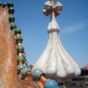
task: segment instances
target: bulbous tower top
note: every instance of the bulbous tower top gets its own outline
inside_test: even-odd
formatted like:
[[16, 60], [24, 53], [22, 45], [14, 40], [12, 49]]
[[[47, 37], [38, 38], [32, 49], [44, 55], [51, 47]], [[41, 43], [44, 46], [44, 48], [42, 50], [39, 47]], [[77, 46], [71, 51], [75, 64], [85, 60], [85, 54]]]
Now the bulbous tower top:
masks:
[[58, 35], [58, 32], [60, 28], [56, 20], [56, 16], [60, 15], [62, 8], [63, 10], [63, 5], [59, 2], [56, 0], [47, 0], [44, 5], [43, 13], [47, 16], [50, 16], [50, 21], [48, 27], [48, 34], [49, 32], [48, 42], [46, 47], [44, 51], [37, 61], [34, 65], [33, 69], [39, 69], [41, 70], [46, 74], [52, 77], [55, 77], [64, 78], [71, 75], [79, 75], [81, 71], [80, 72], [80, 67], [78, 65], [74, 60], [64, 48], [62, 44]]

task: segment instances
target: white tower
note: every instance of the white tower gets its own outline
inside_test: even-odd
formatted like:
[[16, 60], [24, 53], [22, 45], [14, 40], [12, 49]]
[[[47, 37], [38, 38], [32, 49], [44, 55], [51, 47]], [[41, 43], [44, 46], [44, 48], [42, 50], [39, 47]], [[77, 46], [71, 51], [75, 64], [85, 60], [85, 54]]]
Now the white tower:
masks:
[[48, 41], [47, 45], [43, 53], [38, 60], [34, 65], [33, 69], [39, 69], [43, 70], [46, 74], [51, 75], [53, 75], [57, 77], [63, 78], [68, 76], [69, 75], [79, 75], [80, 73], [80, 67], [78, 65], [73, 59], [67, 52], [63, 47], [61, 43], [60, 38], [59, 39], [58, 34], [60, 29], [58, 23], [57, 23], [55, 18], [59, 15], [63, 7], [63, 5], [59, 2], [56, 1], [58, 0], [48, 0], [45, 2], [44, 9], [43, 11], [46, 16], [50, 16], [50, 21], [48, 27], [48, 35], [49, 33]]

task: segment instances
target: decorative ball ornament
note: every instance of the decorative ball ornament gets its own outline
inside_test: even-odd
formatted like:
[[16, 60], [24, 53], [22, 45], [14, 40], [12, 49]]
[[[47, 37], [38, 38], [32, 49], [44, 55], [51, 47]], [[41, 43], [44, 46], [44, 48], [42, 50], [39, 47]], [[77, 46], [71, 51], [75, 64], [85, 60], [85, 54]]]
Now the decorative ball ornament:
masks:
[[26, 74], [26, 76], [31, 76], [31, 72], [27, 71]]
[[34, 69], [36, 70], [32, 70], [32, 77], [34, 81], [40, 80], [39, 79], [42, 74], [44, 74], [44, 72], [43, 71], [39, 69]]
[[26, 76], [31, 76], [31, 68], [29, 66], [27, 69]]
[[7, 3], [8, 8], [13, 7], [14, 7], [14, 4], [12, 2], [8, 2], [10, 3]]
[[59, 87], [56, 81], [54, 80], [48, 79], [45, 81], [44, 88], [59, 88]]
[[24, 63], [26, 59], [25, 58], [23, 55], [21, 56], [17, 56], [17, 63], [21, 62]]
[[2, 7], [6, 7], [7, 5], [8, 4], [4, 3], [3, 2]]
[[15, 11], [13, 7], [10, 7], [9, 10], [9, 14], [14, 14]]
[[22, 67], [21, 73], [22, 77], [25, 77], [27, 72], [27, 68], [25, 66], [23, 69]]
[[17, 69], [18, 71], [22, 69], [24, 66], [23, 64], [19, 64], [18, 66], [17, 64]]
[[13, 30], [17, 28], [15, 24], [13, 23], [10, 24], [10, 29]]
[[18, 28], [17, 28], [14, 30], [15, 34], [21, 34], [21, 30]]
[[9, 16], [9, 22], [14, 22], [15, 20], [14, 16], [11, 14]]
[[17, 53], [22, 52], [23, 54], [24, 50], [24, 49], [22, 45], [18, 45], [17, 48]]
[[22, 39], [21, 35], [17, 35], [16, 38], [16, 42], [18, 43], [22, 43], [23, 39]]

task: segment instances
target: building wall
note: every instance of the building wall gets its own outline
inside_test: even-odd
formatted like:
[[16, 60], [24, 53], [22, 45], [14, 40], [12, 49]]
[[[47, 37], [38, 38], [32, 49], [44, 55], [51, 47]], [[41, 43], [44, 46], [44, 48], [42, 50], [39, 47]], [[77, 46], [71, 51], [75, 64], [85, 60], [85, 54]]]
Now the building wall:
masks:
[[65, 84], [66, 88], [88, 88], [88, 76], [79, 76], [75, 78], [73, 78], [73, 79], [66, 82]]
[[57, 81], [60, 88], [88, 88], [88, 65], [87, 65], [83, 68], [81, 68], [81, 72], [80, 76], [76, 76], [72, 78], [69, 79], [68, 77], [67, 80], [65, 79], [64, 83], [60, 82], [60, 80]]

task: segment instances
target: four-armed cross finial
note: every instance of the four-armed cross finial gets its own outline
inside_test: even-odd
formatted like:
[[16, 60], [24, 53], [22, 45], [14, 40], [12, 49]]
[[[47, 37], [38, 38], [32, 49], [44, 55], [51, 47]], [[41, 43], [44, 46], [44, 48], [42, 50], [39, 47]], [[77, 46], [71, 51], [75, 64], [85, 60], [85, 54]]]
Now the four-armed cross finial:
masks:
[[63, 7], [63, 6], [59, 1], [55, 0], [47, 0], [45, 3], [43, 11], [46, 16], [50, 15], [53, 11], [55, 14], [55, 16], [58, 16], [60, 13]]

